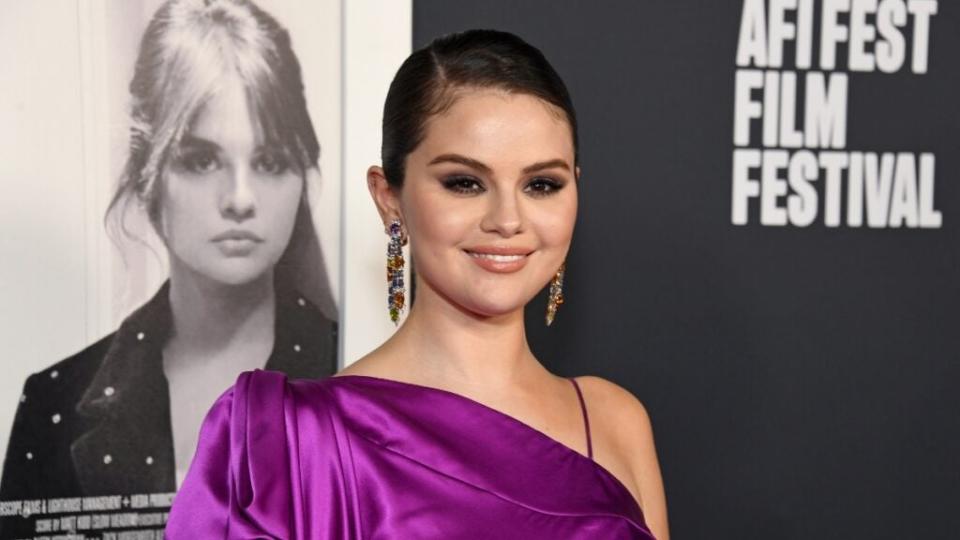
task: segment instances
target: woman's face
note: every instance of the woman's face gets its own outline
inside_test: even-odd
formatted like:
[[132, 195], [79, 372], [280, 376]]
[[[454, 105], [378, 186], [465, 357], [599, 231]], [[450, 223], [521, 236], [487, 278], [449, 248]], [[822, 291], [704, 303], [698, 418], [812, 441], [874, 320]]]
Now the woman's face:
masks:
[[303, 189], [302, 177], [282, 149], [269, 145], [254, 126], [242, 83], [235, 81], [227, 84], [205, 104], [179, 145], [172, 153], [164, 172], [160, 203], [160, 232], [169, 251], [172, 266], [185, 269], [215, 282], [230, 285], [242, 285], [270, 273], [284, 251], [291, 237]]
[[563, 111], [535, 97], [498, 90], [462, 90], [449, 110], [428, 120], [424, 141], [407, 157], [406, 177], [398, 199], [421, 284], [466, 311], [485, 317], [509, 314], [523, 307], [552, 277], [565, 259], [572, 237], [577, 207], [577, 192], [573, 142], [570, 128]]

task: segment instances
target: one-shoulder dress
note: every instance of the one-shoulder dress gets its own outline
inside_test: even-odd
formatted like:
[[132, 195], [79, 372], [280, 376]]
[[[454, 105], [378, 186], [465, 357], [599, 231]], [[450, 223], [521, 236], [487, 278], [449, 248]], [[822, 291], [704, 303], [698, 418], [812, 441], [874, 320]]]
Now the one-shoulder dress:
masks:
[[512, 417], [456, 393], [374, 377], [352, 375], [309, 381], [288, 381], [282, 373], [256, 371], [242, 374], [235, 385], [216, 402], [204, 422], [196, 456], [183, 486], [175, 498], [166, 529], [167, 538], [392, 539], [653, 539], [634, 498], [621, 482], [591, 459]]

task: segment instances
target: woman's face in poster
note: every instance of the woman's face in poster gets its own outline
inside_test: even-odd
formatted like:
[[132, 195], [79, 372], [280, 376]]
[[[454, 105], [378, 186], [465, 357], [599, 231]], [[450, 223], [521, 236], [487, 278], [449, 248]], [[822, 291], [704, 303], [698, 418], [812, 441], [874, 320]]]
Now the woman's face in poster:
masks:
[[282, 148], [268, 144], [255, 126], [244, 88], [240, 81], [227, 82], [202, 108], [188, 131], [174, 150], [164, 173], [160, 210], [161, 234], [169, 251], [172, 265], [178, 265], [215, 282], [231, 285], [246, 284], [272, 270], [288, 245], [293, 229], [303, 189], [302, 177]]

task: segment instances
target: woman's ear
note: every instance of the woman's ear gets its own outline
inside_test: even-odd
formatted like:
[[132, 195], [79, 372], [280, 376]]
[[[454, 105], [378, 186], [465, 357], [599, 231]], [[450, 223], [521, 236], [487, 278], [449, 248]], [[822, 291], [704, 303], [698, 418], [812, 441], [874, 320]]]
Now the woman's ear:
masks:
[[368, 188], [383, 222], [385, 226], [395, 219], [402, 219], [399, 203], [399, 198], [393, 187], [388, 183], [382, 167], [376, 166], [372, 166], [368, 169], [367, 176], [367, 180]]

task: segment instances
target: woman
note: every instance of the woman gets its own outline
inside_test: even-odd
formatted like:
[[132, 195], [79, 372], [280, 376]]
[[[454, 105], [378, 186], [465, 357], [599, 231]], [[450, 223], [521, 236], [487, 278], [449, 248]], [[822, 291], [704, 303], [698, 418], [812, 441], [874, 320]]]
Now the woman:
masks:
[[411, 55], [398, 71], [385, 100], [382, 165], [368, 170], [368, 186], [390, 237], [388, 272], [391, 317], [403, 308], [400, 246], [408, 238], [416, 268], [417, 298], [404, 324], [383, 346], [329, 380], [288, 383], [281, 374], [247, 373], [215, 405], [205, 423], [196, 460], [171, 511], [168, 537], [241, 538], [605, 538], [668, 538], [664, 497], [648, 418], [639, 402], [623, 389], [597, 378], [564, 379], [551, 374], [533, 357], [525, 338], [523, 308], [546, 283], [551, 283], [548, 323], [562, 300], [562, 270], [575, 224], [578, 182], [576, 117], [566, 88], [540, 52], [513, 35], [492, 31], [474, 31], [443, 37]]
[[[301, 379], [330, 375], [336, 367], [336, 316], [323, 268], [307, 200], [307, 176], [316, 175], [319, 147], [306, 107], [299, 67], [287, 33], [271, 16], [245, 0], [171, 0], [158, 9], [144, 34], [131, 84], [132, 120], [129, 158], [108, 215], [122, 229], [126, 214], [143, 210], [169, 253], [169, 279], [150, 301], [130, 315], [116, 332], [27, 380], [13, 427], [0, 492], [2, 500], [173, 492], [181, 484], [193, 455], [203, 414], [241, 371], [265, 367]], [[312, 283], [320, 309], [297, 292], [297, 283]]]

